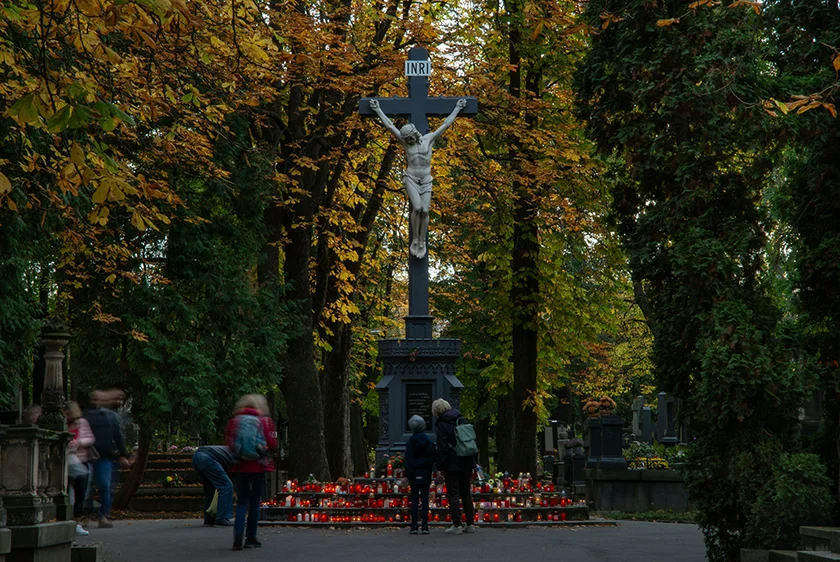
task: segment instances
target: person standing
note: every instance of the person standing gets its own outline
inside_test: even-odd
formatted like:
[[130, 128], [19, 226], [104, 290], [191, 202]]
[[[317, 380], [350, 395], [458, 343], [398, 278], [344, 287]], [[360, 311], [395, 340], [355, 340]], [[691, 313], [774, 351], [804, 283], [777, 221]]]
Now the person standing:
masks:
[[[234, 526], [231, 521], [233, 504], [233, 484], [226, 473], [235, 465], [235, 459], [228, 446], [202, 446], [197, 449], [192, 458], [192, 465], [198, 474], [204, 488], [205, 497], [204, 508], [204, 526]], [[207, 511], [216, 492], [218, 492], [217, 513], [213, 516], [208, 515]]]
[[[473, 502], [471, 495], [471, 475], [476, 463], [473, 456], [458, 456], [454, 449], [456, 441], [455, 430], [459, 421], [462, 417], [460, 411], [454, 408], [445, 399], [436, 399], [432, 405], [432, 413], [437, 419], [436, 425], [437, 445], [437, 465], [439, 469], [443, 470], [447, 492], [447, 496], [452, 524], [445, 532], [451, 534], [472, 533], [476, 531]], [[466, 516], [466, 526], [462, 526], [461, 513], [461, 502]]]
[[226, 434], [226, 441], [238, 463], [231, 470], [236, 473], [237, 506], [234, 527], [234, 538], [233, 551], [263, 546], [256, 537], [259, 508], [265, 480], [265, 473], [271, 469], [269, 452], [277, 446], [276, 430], [268, 413], [264, 397], [253, 393], [240, 398], [235, 407], [234, 416], [229, 422]]
[[81, 525], [84, 514], [84, 506], [90, 470], [88, 463], [90, 446], [94, 444], [95, 438], [87, 421], [82, 415], [79, 405], [73, 401], [67, 401], [62, 409], [67, 422], [68, 432], [72, 433], [72, 438], [68, 445], [68, 486], [73, 506], [73, 516], [77, 523], [76, 530], [76, 536], [85, 536], [89, 534]]
[[92, 463], [93, 475], [93, 482], [98, 490], [100, 502], [99, 515], [99, 528], [110, 528], [114, 525], [110, 522], [112, 466], [115, 462], [126, 468], [130, 466], [124, 440], [116, 414], [104, 406], [108, 398], [102, 391], [94, 391], [91, 395], [91, 401], [92, 409], [87, 411], [85, 417], [89, 424], [95, 438], [94, 446], [99, 454], [100, 458]]
[[424, 419], [417, 415], [413, 415], [408, 422], [408, 426], [413, 432], [412, 437], [407, 441], [405, 451], [405, 470], [411, 490], [411, 523], [410, 534], [418, 534], [418, 510], [422, 523], [421, 534], [429, 534], [428, 518], [429, 512], [429, 491], [432, 471], [435, 461], [436, 449], [435, 445], [425, 432], [426, 425]]

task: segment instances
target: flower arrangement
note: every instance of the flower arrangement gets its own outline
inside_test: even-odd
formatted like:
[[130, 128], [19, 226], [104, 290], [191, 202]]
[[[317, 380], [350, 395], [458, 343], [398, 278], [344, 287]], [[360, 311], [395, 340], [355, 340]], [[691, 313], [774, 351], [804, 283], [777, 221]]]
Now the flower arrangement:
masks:
[[403, 454], [399, 453], [396, 455], [389, 458], [393, 468], [404, 468], [404, 459]]
[[600, 411], [607, 414], [611, 414], [614, 409], [616, 408], [616, 404], [614, 400], [609, 397], [605, 395], [600, 398], [599, 404], [600, 402]]
[[408, 359], [410, 363], [415, 361], [419, 355], [420, 350], [418, 347], [414, 347], [409, 351], [408, 355]]
[[582, 409], [585, 414], [590, 417], [596, 417], [600, 414], [601, 405], [600, 401], [595, 400], [590, 397], [585, 403]]
[[184, 481], [181, 476], [176, 473], [175, 474], [166, 476], [162, 481], [163, 487], [169, 488], [173, 488], [180, 487], [184, 486]]

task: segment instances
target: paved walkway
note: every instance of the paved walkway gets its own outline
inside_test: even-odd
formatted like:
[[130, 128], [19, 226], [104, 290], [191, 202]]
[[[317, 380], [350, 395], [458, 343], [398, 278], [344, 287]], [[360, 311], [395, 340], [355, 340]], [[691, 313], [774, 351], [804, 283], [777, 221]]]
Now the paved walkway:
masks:
[[107, 562], [187, 562], [244, 561], [248, 562], [330, 560], [343, 562], [402, 561], [433, 562], [443, 560], [451, 561], [510, 562], [520, 561], [629, 562], [700, 562], [705, 559], [702, 534], [695, 525], [620, 521], [618, 526], [504, 529], [485, 528], [472, 535], [446, 536], [441, 528], [434, 528], [429, 536], [414, 536], [401, 529], [368, 529], [336, 530], [274, 527], [260, 527], [259, 536], [264, 548], [232, 552], [232, 528], [205, 528], [200, 521], [160, 520], [155, 521], [115, 521], [112, 530], [92, 528], [89, 537], [79, 537], [77, 544], [100, 542], [105, 545]]

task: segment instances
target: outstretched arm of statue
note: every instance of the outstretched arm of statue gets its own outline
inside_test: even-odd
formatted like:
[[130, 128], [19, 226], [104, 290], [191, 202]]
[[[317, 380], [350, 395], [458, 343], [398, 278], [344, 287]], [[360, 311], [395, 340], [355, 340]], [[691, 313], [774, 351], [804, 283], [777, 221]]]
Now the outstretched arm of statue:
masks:
[[377, 114], [383, 124], [391, 133], [394, 136], [401, 142], [403, 142], [399, 131], [393, 123], [381, 109], [379, 102], [375, 99], [370, 99], [369, 104], [370, 108]]
[[465, 106], [466, 108], [467, 100], [464, 98], [458, 100], [455, 107], [449, 116], [445, 120], [439, 128], [430, 134], [430, 139], [432, 143], [446, 131], [452, 124], [455, 120], [457, 116]]

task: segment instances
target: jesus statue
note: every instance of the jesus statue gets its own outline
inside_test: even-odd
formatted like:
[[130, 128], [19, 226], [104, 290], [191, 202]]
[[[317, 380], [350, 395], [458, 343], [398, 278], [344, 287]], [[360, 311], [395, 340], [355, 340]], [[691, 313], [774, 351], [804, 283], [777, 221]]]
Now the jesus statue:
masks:
[[370, 107], [378, 116], [384, 125], [404, 148], [406, 157], [406, 168], [403, 174], [404, 186], [411, 204], [410, 231], [411, 236], [410, 254], [421, 260], [426, 254], [426, 237], [429, 219], [429, 211], [432, 193], [431, 159], [434, 142], [451, 126], [459, 113], [467, 104], [467, 99], [459, 99], [454, 109], [438, 129], [433, 132], [422, 135], [413, 124], [409, 123], [398, 130], [393, 123], [383, 112], [378, 101], [372, 98], [369, 102]]

